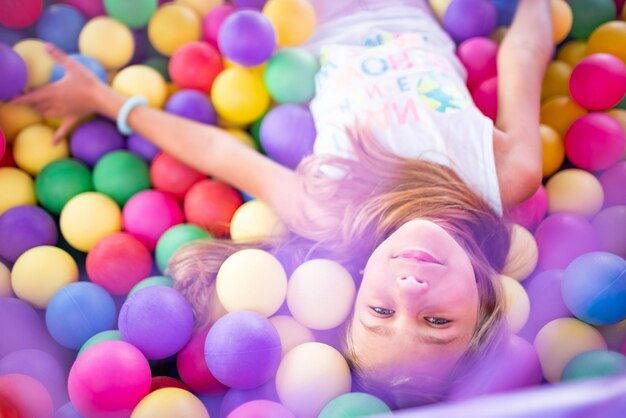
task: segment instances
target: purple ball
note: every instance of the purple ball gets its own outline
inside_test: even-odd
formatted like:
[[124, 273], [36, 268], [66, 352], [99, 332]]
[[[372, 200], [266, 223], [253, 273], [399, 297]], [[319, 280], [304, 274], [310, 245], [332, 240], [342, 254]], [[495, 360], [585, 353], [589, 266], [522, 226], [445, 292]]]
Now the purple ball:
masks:
[[22, 40], [28, 38], [28, 34], [18, 30], [10, 29], [0, 25], [0, 43], [5, 44], [9, 46], [13, 46], [13, 45]]
[[51, 215], [43, 209], [37, 206], [31, 205], [21, 205], [9, 209], [0, 216], [0, 257], [12, 263], [16, 261], [18, 257], [26, 251], [34, 247], [45, 245], [56, 245], [58, 236], [58, 230], [55, 222]]
[[586, 253], [599, 250], [599, 241], [597, 235], [590, 222], [584, 217], [580, 215], [571, 213], [558, 213], [550, 216], [543, 220], [536, 230], [534, 235], [537, 243], [539, 252], [538, 257], [538, 265], [544, 269], [564, 269], [577, 257]]
[[259, 386], [269, 381], [275, 374], [281, 359], [281, 344], [279, 335], [272, 323], [266, 318], [255, 312], [247, 311], [240, 311], [230, 313], [221, 318], [211, 327], [205, 342], [205, 358], [208, 368], [216, 379], [229, 387], [239, 389], [251, 389]]
[[305, 107], [293, 104], [286, 104], [275, 107], [263, 119], [260, 130], [260, 138], [261, 144], [267, 155], [274, 160], [294, 170], [305, 156], [312, 154], [316, 133], [316, 129], [312, 115]]
[[163, 359], [175, 354], [184, 347], [191, 337], [193, 329], [193, 314], [191, 306], [185, 298], [173, 288], [162, 286], [151, 286], [142, 289], [130, 295], [122, 307], [119, 315], [118, 324], [120, 333], [125, 341], [134, 345], [149, 359]]
[[261, 13], [255, 10], [245, 9], [233, 13], [225, 19], [218, 33], [218, 42], [219, 48], [223, 55], [230, 60], [243, 66], [250, 67], [256, 66], [261, 64], [270, 58], [276, 47], [277, 43], [277, 38], [275, 30], [270, 20]]
[[452, 0], [445, 12], [443, 18], [443, 26], [456, 43], [460, 43], [467, 39], [480, 36], [484, 37], [488, 37], [495, 28], [497, 23], [497, 10], [493, 3], [489, 0]]
[[154, 158], [161, 152], [160, 148], [142, 136], [136, 133], [132, 133], [127, 140], [127, 146], [128, 150], [132, 152], [141, 158], [148, 163], [151, 163]]
[[55, 411], [54, 418], [83, 418], [81, 414], [76, 410], [74, 406], [71, 402], [68, 402], [60, 408]]
[[252, 417], [263, 418], [295, 418], [294, 414], [281, 404], [280, 403], [266, 400], [255, 400], [246, 403], [240, 406], [229, 415], [229, 418], [248, 418]]
[[104, 119], [95, 119], [84, 123], [77, 128], [71, 137], [70, 150], [73, 156], [92, 167], [98, 162], [100, 158], [112, 151], [124, 149], [124, 138], [118, 131], [114, 124]]
[[27, 70], [26, 65], [20, 56], [8, 45], [0, 43], [0, 61], [2, 64], [0, 67], [0, 101], [8, 101], [21, 93], [25, 87], [27, 82]]
[[607, 207], [621, 205], [626, 205], [626, 187], [623, 186], [626, 184], [626, 161], [620, 161], [606, 170], [600, 175], [599, 180], [602, 186], [604, 193], [604, 207]]
[[217, 114], [208, 96], [199, 91], [193, 90], [181, 90], [172, 95], [165, 104], [165, 110], [170, 113], [199, 122], [213, 125], [217, 125]]
[[262, 10], [265, 5], [267, 1], [268, 0], [234, 0], [234, 4], [236, 8], [241, 9], [247, 9], [245, 8], [251, 9]]
[[0, 330], [2, 330], [2, 336], [0, 340], [0, 359], [15, 351], [28, 348], [40, 348], [44, 342], [44, 336], [45, 330], [34, 308], [26, 302], [19, 299], [6, 297], [0, 297]]
[[266, 400], [279, 402], [279, 398], [276, 389], [274, 379], [270, 379], [268, 382], [256, 388], [246, 390], [236, 389], [230, 389], [224, 396], [221, 404], [219, 417], [223, 418], [227, 418], [232, 411], [245, 403], [256, 400]]
[[146, 58], [146, 45], [148, 41], [146, 29], [135, 29], [131, 31], [134, 42], [134, 52], [129, 65], [134, 65], [141, 64]]

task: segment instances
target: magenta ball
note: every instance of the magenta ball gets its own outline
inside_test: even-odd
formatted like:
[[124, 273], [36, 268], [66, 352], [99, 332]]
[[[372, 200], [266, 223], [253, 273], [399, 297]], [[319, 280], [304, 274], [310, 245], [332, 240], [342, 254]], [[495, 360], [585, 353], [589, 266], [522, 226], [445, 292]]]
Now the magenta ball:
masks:
[[192, 335], [194, 319], [191, 305], [182, 295], [172, 288], [163, 286], [149, 286], [138, 291], [129, 296], [120, 311], [118, 322], [119, 329], [123, 339], [140, 349], [148, 359], [163, 359], [175, 354], [186, 345]]
[[599, 245], [598, 238], [590, 222], [583, 216], [576, 214], [563, 212], [554, 214], [546, 218], [537, 228], [534, 235], [537, 243], [539, 252], [538, 257], [538, 265], [545, 269], [563, 269], [567, 267], [569, 263], [579, 256], [599, 249]]
[[142, 136], [136, 133], [133, 133], [128, 137], [127, 142], [127, 146], [128, 150], [132, 152], [141, 158], [148, 163], [151, 163], [154, 158], [161, 152], [160, 148]]
[[151, 371], [148, 362], [144, 356], [137, 348], [130, 344], [122, 341], [105, 341], [92, 346], [77, 358], [70, 371], [68, 382], [68, 388], [70, 399], [78, 412], [87, 417], [128, 417], [137, 404], [149, 393], [151, 384]]
[[228, 415], [228, 418], [252, 418], [250, 417], [259, 418], [295, 418], [294, 414], [285, 407], [279, 403], [267, 400], [256, 400], [245, 403], [237, 408]]
[[70, 151], [73, 156], [92, 167], [98, 162], [100, 158], [110, 152], [124, 148], [124, 138], [119, 132], [114, 124], [104, 119], [95, 119], [84, 123], [75, 130], [70, 141]]
[[213, 125], [217, 125], [217, 114], [208, 96], [196, 90], [182, 90], [173, 94], [167, 101], [165, 105], [165, 110], [170, 113], [198, 122]]
[[84, 16], [90, 19], [97, 16], [105, 15], [106, 13], [104, 6], [103, 0], [63, 0], [62, 2], [73, 6], [80, 10]]
[[138, 193], [131, 197], [124, 206], [122, 214], [123, 220], [124, 230], [139, 240], [150, 250], [154, 250], [159, 239], [164, 232], [171, 227], [183, 222], [183, 212], [178, 202], [170, 194], [155, 190], [147, 190]]
[[7, 144], [6, 141], [6, 139], [4, 133], [0, 127], [0, 159], [1, 161], [5, 153]]
[[231, 389], [225, 394], [221, 403], [219, 417], [223, 418], [227, 418], [231, 412], [240, 406], [248, 402], [256, 400], [267, 400], [277, 402], [279, 402], [279, 398], [276, 389], [275, 380], [271, 379], [267, 383], [255, 388], [246, 390], [236, 389]]
[[588, 56], [580, 61], [574, 68], [570, 77], [569, 83], [569, 87], [572, 98], [581, 106], [590, 110], [604, 110], [612, 107], [616, 105], [623, 99], [626, 92], [626, 65], [618, 58], [610, 54], [602, 53], [596, 53]]
[[281, 359], [281, 343], [278, 333], [270, 321], [257, 313], [249, 311], [240, 311], [230, 313], [219, 319], [212, 327], [207, 336], [205, 344], [205, 359], [212, 374], [222, 383], [232, 388], [241, 389], [250, 389], [262, 385], [271, 379], [275, 374]]
[[607, 114], [594, 112], [582, 116], [572, 123], [564, 138], [565, 151], [569, 161], [576, 166], [586, 170], [592, 171], [605, 170], [621, 159], [626, 145], [626, 139], [623, 128], [616, 119]]
[[0, 43], [0, 62], [2, 62], [2, 66], [0, 66], [0, 101], [6, 101], [11, 99], [20, 94], [26, 85], [27, 81], [27, 70], [26, 65], [22, 58], [8, 45]]
[[178, 352], [176, 359], [177, 370], [183, 382], [194, 392], [201, 395], [216, 395], [225, 393], [228, 388], [214, 378], [206, 363], [204, 356], [204, 347], [208, 330], [206, 329], [195, 333], [185, 347]]
[[219, 50], [218, 41], [218, 37], [219, 31], [225, 19], [237, 10], [236, 8], [230, 5], [224, 4], [223, 5], [219, 5], [213, 8], [204, 16], [202, 24], [202, 38], [203, 40]]
[[43, 6], [43, 0], [23, 0], [19, 1], [11, 0], [0, 0], [0, 26], [5, 26], [12, 29], [20, 29], [25, 28], [36, 22], [42, 12]]
[[495, 123], [497, 118], [498, 104], [498, 81], [497, 77], [491, 77], [479, 83], [472, 92], [472, 97], [476, 106], [483, 114], [491, 119]]
[[512, 221], [521, 225], [528, 229], [534, 229], [546, 216], [548, 209], [548, 197], [543, 185], [542, 184], [530, 198], [509, 210], [508, 214]]
[[604, 207], [607, 207], [621, 205], [626, 205], [626, 179], [626, 161], [620, 161], [602, 173], [599, 178], [601, 184], [604, 192]]
[[219, 48], [223, 55], [230, 60], [243, 66], [249, 67], [256, 66], [261, 64], [270, 58], [276, 47], [277, 43], [277, 38], [275, 30], [270, 20], [264, 15], [258, 11], [248, 9], [235, 12], [226, 18], [222, 24], [218, 36], [218, 42]]
[[489, 78], [497, 76], [497, 60], [498, 44], [491, 39], [484, 37], [475, 37], [466, 40], [460, 44], [457, 50], [457, 55], [463, 64], [467, 71], [467, 85], [471, 90], [479, 83]]
[[30, 205], [21, 205], [10, 208], [0, 215], [0, 257], [12, 263], [16, 261], [19, 256], [31, 248], [44, 245], [56, 245], [58, 236], [58, 229], [54, 220], [50, 214], [38, 206]]
[[479, 36], [488, 37], [497, 25], [497, 10], [493, 3], [489, 0], [452, 0], [445, 12], [443, 18], [443, 25], [455, 42], [460, 43], [470, 38]]

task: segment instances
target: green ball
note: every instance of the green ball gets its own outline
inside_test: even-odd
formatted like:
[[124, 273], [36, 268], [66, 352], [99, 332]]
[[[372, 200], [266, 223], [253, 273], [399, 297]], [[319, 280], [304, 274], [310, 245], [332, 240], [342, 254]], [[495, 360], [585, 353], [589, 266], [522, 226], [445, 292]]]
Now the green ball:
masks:
[[87, 166], [80, 162], [72, 159], [65, 159], [55, 161], [47, 165], [37, 176], [35, 182], [35, 190], [37, 198], [43, 207], [53, 214], [59, 215], [67, 202], [75, 196], [81, 193], [95, 190], [94, 189], [91, 172]]
[[260, 129], [263, 121], [268, 112], [264, 114], [258, 119], [251, 124], [249, 128], [249, 131], [254, 140], [258, 150], [265, 155], [265, 151], [263, 149], [260, 138]]
[[602, 350], [593, 350], [578, 355], [571, 360], [566, 366], [561, 377], [561, 381], [567, 381], [607, 377], [611, 376], [622, 375], [626, 373], [626, 356], [614, 351]]
[[149, 168], [146, 162], [131, 152], [123, 151], [114, 151], [107, 154], [100, 159], [94, 168], [93, 173], [93, 181], [95, 190], [107, 195], [117, 202], [120, 206], [124, 205], [130, 197], [141, 191], [149, 189], [151, 186]]
[[94, 335], [85, 342], [78, 352], [77, 356], [79, 356], [86, 350], [92, 346], [98, 343], [108, 341], [122, 341], [123, 339], [119, 331], [117, 330], [106, 330], [108, 331], [103, 331]]
[[144, 288], [157, 285], [160, 286], [173, 287], [173, 281], [170, 277], [164, 276], [153, 276], [142, 280], [133, 287], [128, 294], [128, 297], [140, 290]]
[[155, 56], [147, 59], [142, 64], [152, 68], [161, 74], [165, 81], [170, 82], [171, 78], [169, 72], [169, 61], [167, 58], [159, 56]]
[[626, 96], [614, 107], [616, 108], [626, 110]]
[[319, 69], [317, 61], [313, 55], [302, 49], [296, 48], [285, 48], [272, 56], [268, 63], [264, 73], [264, 78], [266, 86], [272, 98], [279, 103], [305, 103], [313, 97], [315, 90], [315, 75]]
[[158, 268], [162, 272], [164, 272], [172, 255], [182, 246], [193, 241], [204, 239], [211, 239], [212, 235], [204, 229], [198, 226], [191, 224], [180, 224], [172, 227], [165, 231], [159, 239], [155, 251], [155, 256]]
[[355, 392], [351, 392], [340, 396], [334, 399], [325, 406], [317, 418], [354, 418], [370, 416], [381, 414], [386, 414], [391, 412], [390, 408], [382, 401], [376, 397], [367, 393]]
[[147, 25], [150, 19], [157, 9], [158, 5], [158, 0], [104, 0], [104, 5], [108, 15], [131, 28], [141, 28]]
[[613, 0], [570, 0], [569, 2], [573, 15], [573, 21], [570, 36], [576, 39], [582, 40], [586, 40], [597, 27], [616, 18], [616, 8]]

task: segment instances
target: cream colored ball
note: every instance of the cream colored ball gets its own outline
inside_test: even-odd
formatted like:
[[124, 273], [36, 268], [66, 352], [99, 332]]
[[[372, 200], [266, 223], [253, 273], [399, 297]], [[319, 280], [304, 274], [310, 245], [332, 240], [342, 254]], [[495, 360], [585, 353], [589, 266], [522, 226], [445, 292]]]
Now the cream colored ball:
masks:
[[177, 3], [187, 6], [194, 10], [199, 16], [204, 17], [208, 13], [214, 8], [223, 3], [222, 0], [177, 0]]
[[506, 306], [505, 317], [509, 325], [511, 332], [516, 333], [522, 329], [528, 320], [530, 312], [530, 301], [527, 292], [519, 282], [512, 278], [504, 275], [500, 275], [501, 282], [503, 286]]
[[16, 43], [13, 47], [15, 51], [22, 59], [26, 65], [27, 71], [27, 80], [26, 89], [31, 89], [43, 86], [49, 82], [51, 73], [54, 66], [54, 62], [44, 49], [44, 42], [38, 39], [26, 39]]
[[154, 391], [143, 398], [136, 406], [131, 414], [131, 418], [171, 418], [175, 417], [196, 418], [209, 418], [209, 414], [201, 400], [189, 391], [174, 387], [166, 387]]
[[286, 228], [274, 210], [265, 203], [259, 200], [252, 200], [245, 203], [238, 208], [231, 219], [230, 228], [230, 233], [231, 239], [235, 242], [248, 242], [261, 241], [271, 237], [282, 235], [286, 233]]
[[314, 342], [315, 338], [311, 330], [302, 325], [293, 318], [293, 317], [285, 315], [280, 315], [270, 318], [270, 320], [278, 332], [280, 337], [282, 350], [281, 351], [281, 357], [285, 355], [292, 349], [297, 346], [305, 343]]
[[216, 279], [216, 289], [217, 295], [224, 308], [229, 312], [245, 310], [256, 312], [263, 316], [268, 317], [275, 313], [284, 302], [287, 289], [287, 276], [281, 264], [274, 256], [267, 252], [259, 249], [244, 249], [233, 254], [225, 260], [218, 271]]
[[14, 296], [14, 294], [11, 286], [11, 282], [10, 271], [7, 266], [0, 262], [0, 297], [10, 297]]
[[325, 259], [314, 259], [304, 263], [295, 270], [290, 277], [287, 294], [287, 302], [290, 312], [297, 321], [309, 328], [317, 330], [325, 330], [334, 328], [342, 324], [350, 314], [353, 307], [356, 290], [353, 278], [345, 268], [336, 262]]
[[552, 383], [556, 383], [560, 381], [562, 373], [568, 362], [578, 355], [585, 352], [595, 350], [606, 350], [607, 346], [605, 341], [599, 331], [593, 327], [577, 319], [571, 318], [561, 318], [552, 321], [545, 325], [538, 333], [535, 338], [534, 343], [541, 365], [543, 374], [545, 379]]
[[300, 345], [291, 350], [282, 360], [276, 373], [276, 387], [281, 403], [291, 411], [299, 418], [316, 418], [327, 403], [341, 395], [351, 391], [351, 375], [349, 367], [346, 361], [340, 353], [332, 347], [322, 343], [312, 342]]
[[511, 244], [502, 273], [505, 275], [520, 281], [526, 279], [534, 270], [537, 264], [538, 258], [538, 247], [535, 239], [530, 231], [518, 224], [514, 224], [511, 233]]
[[166, 82], [162, 75], [154, 69], [145, 65], [132, 65], [121, 70], [113, 79], [111, 84], [113, 89], [125, 96], [129, 97], [134, 96], [142, 96], [146, 98], [150, 106], [157, 108], [162, 108], [166, 101], [167, 97], [167, 87]]
[[564, 212], [576, 213], [589, 218], [595, 215], [602, 207], [604, 199], [604, 194], [603, 189], [598, 179], [592, 174], [584, 170], [578, 169], [567, 169], [558, 172], [549, 179], [545, 187], [548, 196], [549, 204], [549, 214]]
[[117, 70], [125, 66], [131, 61], [135, 48], [134, 39], [131, 30], [126, 26], [120, 22], [108, 16], [99, 16], [88, 21], [81, 31], [78, 42], [80, 53], [86, 55], [95, 59], [103, 65], [106, 70]]
[[36, 124], [28, 127], [20, 132], [14, 142], [13, 151], [16, 164], [22, 169], [32, 175], [36, 175], [46, 166], [52, 162], [69, 157], [69, 148], [66, 138], [57, 144], [52, 144], [52, 139], [54, 135], [54, 129], [44, 124]]

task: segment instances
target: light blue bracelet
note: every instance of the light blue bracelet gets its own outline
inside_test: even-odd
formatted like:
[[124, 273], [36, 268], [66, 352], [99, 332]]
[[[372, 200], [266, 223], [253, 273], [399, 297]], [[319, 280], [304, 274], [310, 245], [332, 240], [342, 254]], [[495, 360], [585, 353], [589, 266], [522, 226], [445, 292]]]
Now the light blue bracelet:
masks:
[[117, 119], [117, 127], [119, 132], [126, 136], [130, 135], [134, 132], [128, 125], [128, 118], [130, 113], [136, 106], [143, 105], [147, 105], [148, 101], [145, 97], [141, 96], [132, 96], [124, 102], [118, 114]]

